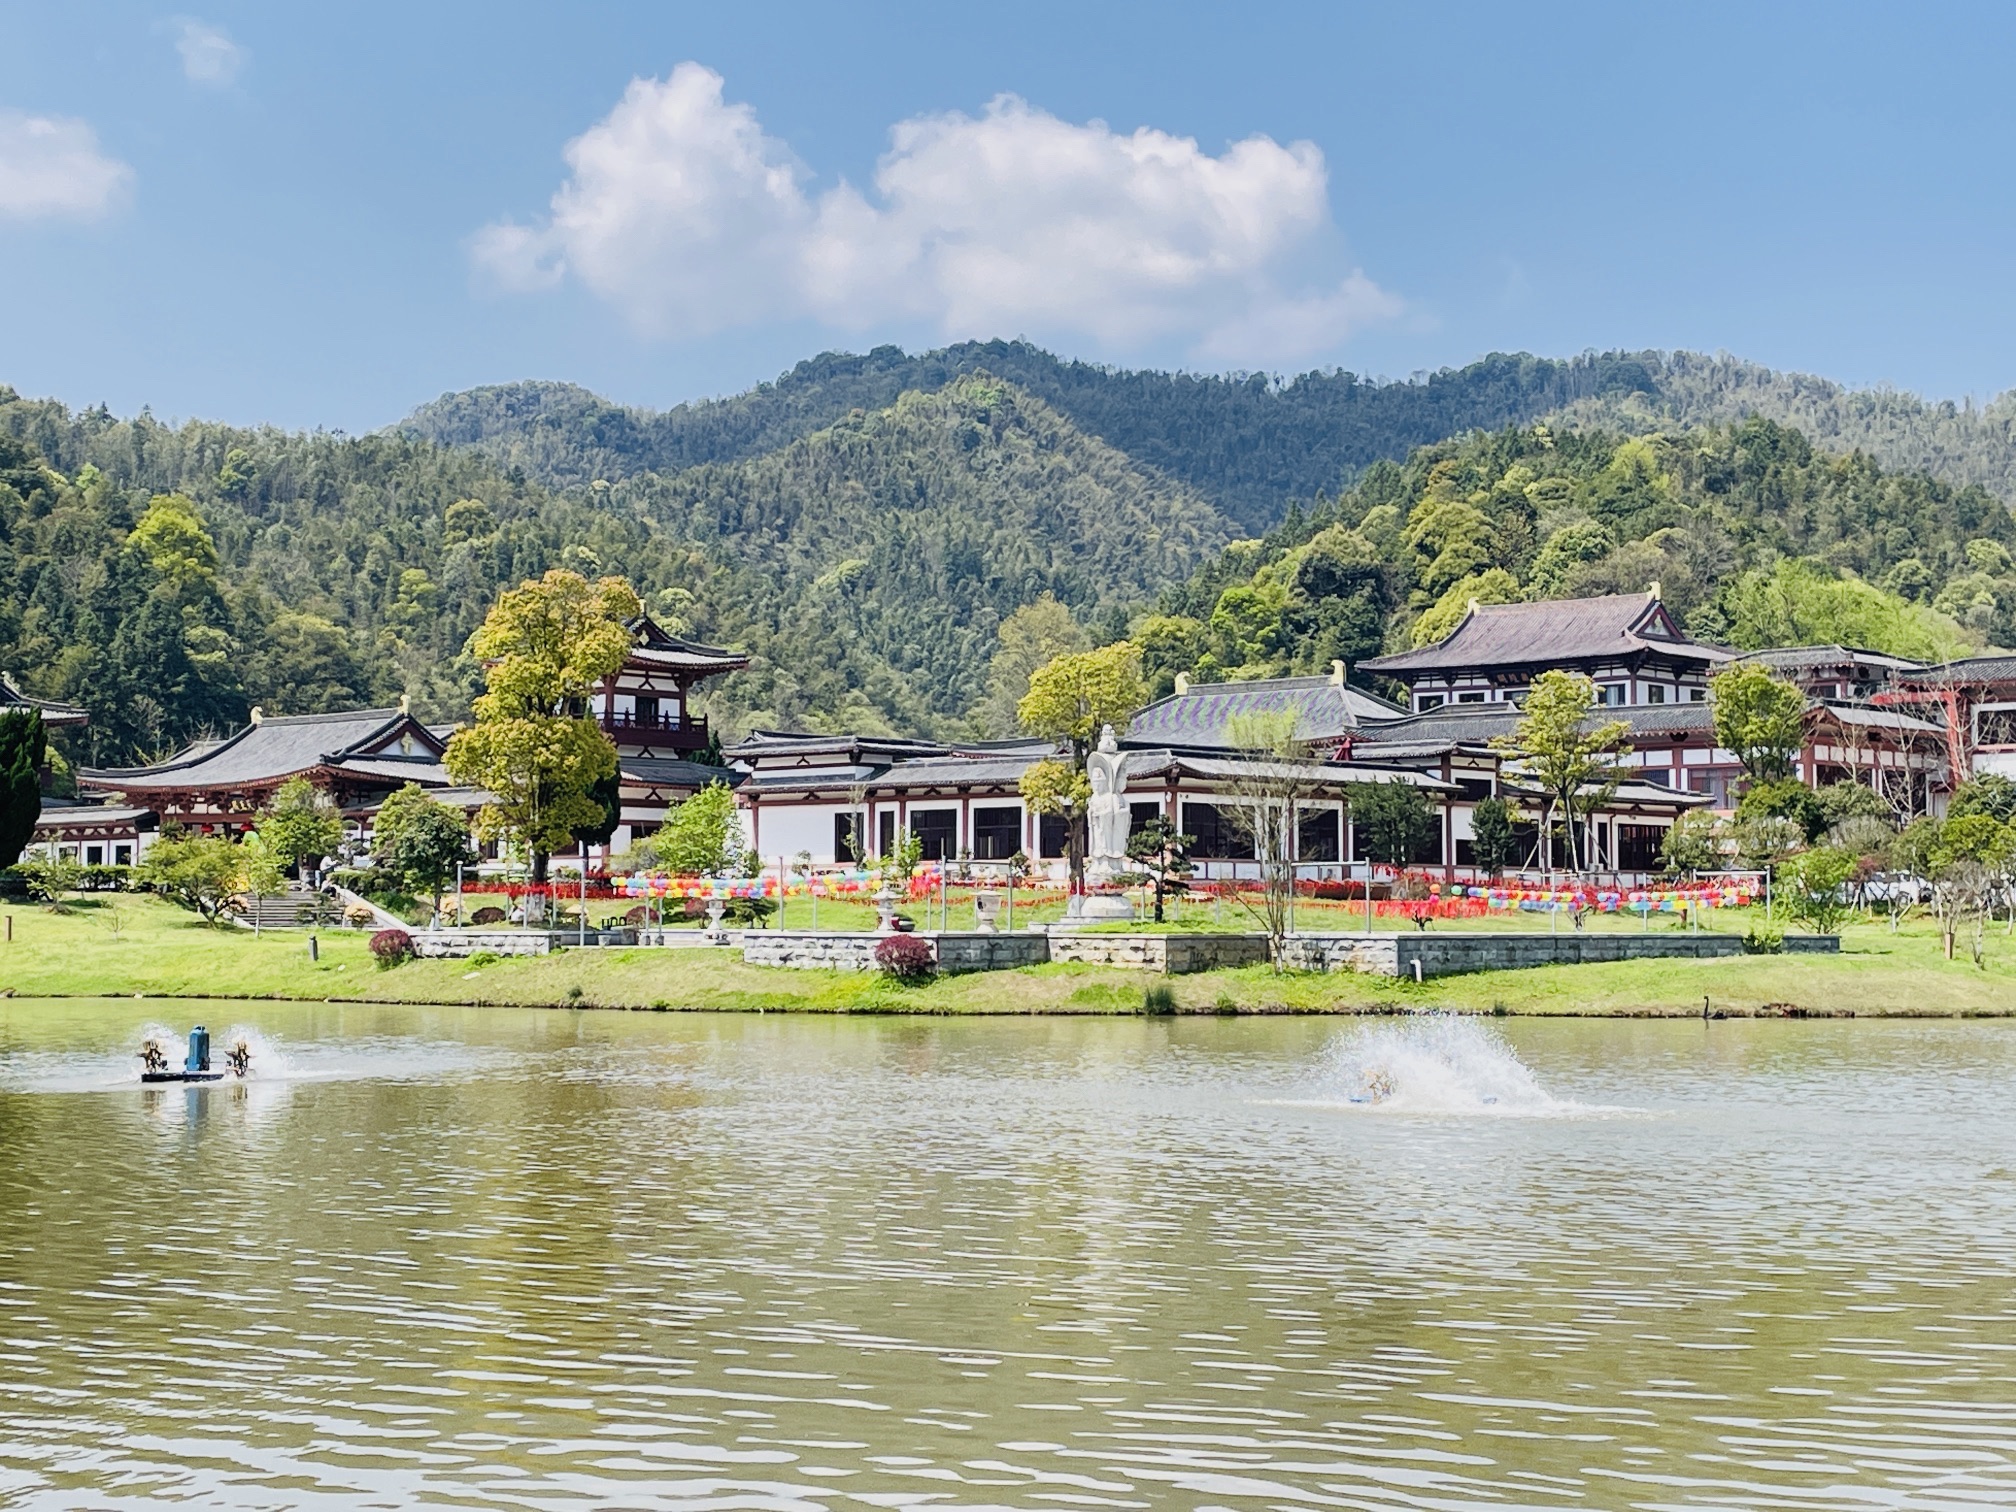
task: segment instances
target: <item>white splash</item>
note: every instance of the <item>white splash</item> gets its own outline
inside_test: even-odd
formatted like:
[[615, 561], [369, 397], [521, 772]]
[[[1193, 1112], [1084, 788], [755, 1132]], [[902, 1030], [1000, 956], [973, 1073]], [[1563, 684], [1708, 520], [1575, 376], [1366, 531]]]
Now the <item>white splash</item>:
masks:
[[1350, 1104], [1384, 1112], [1529, 1117], [1557, 1117], [1605, 1111], [1551, 1096], [1498, 1033], [1476, 1018], [1439, 1014], [1365, 1025], [1337, 1041], [1328, 1053], [1325, 1081]]

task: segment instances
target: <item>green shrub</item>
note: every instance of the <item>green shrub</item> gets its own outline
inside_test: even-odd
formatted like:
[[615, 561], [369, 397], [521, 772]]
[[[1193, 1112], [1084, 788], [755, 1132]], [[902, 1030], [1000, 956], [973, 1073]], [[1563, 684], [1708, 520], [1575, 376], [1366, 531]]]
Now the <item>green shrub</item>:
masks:
[[1143, 1013], [1152, 1016], [1172, 1015], [1177, 1012], [1177, 1001], [1174, 988], [1166, 983], [1148, 986], [1144, 994]]
[[1753, 925], [1743, 938], [1743, 948], [1746, 954], [1773, 954], [1783, 952], [1783, 931], [1774, 926], [1762, 925]]

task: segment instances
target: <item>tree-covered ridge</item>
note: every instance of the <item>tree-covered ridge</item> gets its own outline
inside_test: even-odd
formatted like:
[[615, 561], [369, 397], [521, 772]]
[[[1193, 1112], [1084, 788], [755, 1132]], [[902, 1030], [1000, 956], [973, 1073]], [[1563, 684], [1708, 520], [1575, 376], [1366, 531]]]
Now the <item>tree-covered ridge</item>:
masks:
[[1297, 514], [1265, 539], [1235, 543], [1135, 628], [1159, 686], [1181, 669], [1234, 678], [1311, 670], [1446, 636], [1473, 600], [1499, 602], [1645, 591], [1653, 582], [1695, 635], [1744, 647], [1835, 641], [1927, 659], [1961, 654], [1985, 641], [2016, 644], [2016, 518], [1984, 489], [1884, 469], [1865, 456], [1821, 454], [1798, 431], [1758, 417], [1735, 425], [1635, 436], [1534, 425], [1420, 449], [1403, 465], [1377, 464], [1347, 493]]
[[35, 693], [83, 702], [94, 714], [80, 757], [100, 764], [153, 758], [199, 735], [237, 725], [255, 703], [272, 712], [305, 712], [409, 696], [428, 718], [462, 718], [479, 679], [463, 646], [500, 590], [557, 566], [627, 575], [668, 626], [749, 649], [753, 667], [720, 687], [712, 710], [729, 721], [961, 730], [981, 698], [999, 623], [1047, 592], [1088, 622], [1124, 622], [1125, 607], [1184, 577], [1230, 533], [1214, 509], [1178, 484], [1138, 467], [1002, 381], [977, 376], [816, 431], [766, 457], [558, 492], [480, 456], [400, 436], [292, 435], [195, 423], [177, 427], [0, 395], [0, 665]]
[[1893, 471], [1923, 472], [1956, 484], [1977, 484], [2016, 505], [2016, 390], [2001, 395], [1984, 407], [1929, 400], [1889, 388], [1856, 389], [1813, 375], [1782, 372], [1729, 356], [1649, 352], [1636, 355], [1653, 381], [1629, 392], [1620, 388], [1576, 399], [1561, 415], [1564, 422], [1630, 432], [1671, 431], [1738, 422], [1755, 415], [1799, 430], [1817, 446], [1833, 452], [1863, 451]]
[[1463, 368], [1396, 382], [1316, 371], [1288, 379], [1133, 371], [1062, 360], [1025, 343], [995, 341], [911, 355], [889, 345], [861, 355], [826, 353], [747, 393], [656, 412], [613, 404], [575, 385], [527, 382], [445, 395], [403, 421], [402, 433], [479, 451], [554, 487], [753, 457], [832, 424], [853, 410], [883, 409], [905, 390], [934, 390], [960, 375], [984, 369], [1047, 401], [1081, 429], [1190, 485], [1251, 534], [1278, 525], [1289, 501], [1336, 490], [1377, 460], [1402, 461], [1413, 448], [1464, 434], [1553, 419], [1558, 429], [1595, 428], [1638, 434], [1734, 423], [1756, 414], [1799, 430], [1824, 450], [1867, 453], [1887, 468], [1980, 485], [2016, 503], [2016, 393], [1978, 409], [1880, 388], [1856, 390], [1823, 378], [1688, 352], [1610, 352], [1564, 361], [1495, 353]]
[[1398, 382], [1372, 381], [1347, 372], [1310, 372], [1283, 382], [1265, 375], [1219, 376], [1117, 369], [1061, 359], [1023, 342], [992, 341], [910, 355], [891, 345], [861, 355], [825, 353], [744, 394], [654, 412], [611, 404], [572, 384], [518, 383], [443, 395], [402, 422], [400, 433], [483, 453], [550, 485], [563, 487], [752, 458], [834, 424], [852, 412], [886, 409], [904, 392], [936, 390], [961, 377], [984, 371], [1044, 401], [1083, 432], [1186, 484], [1249, 532], [1278, 524], [1288, 501], [1332, 490], [1378, 459], [1402, 459], [1415, 447], [1468, 431], [1524, 422], [1576, 401], [1649, 389], [1654, 381], [1640, 358], [1613, 354], [1563, 361], [1497, 353], [1471, 365]]

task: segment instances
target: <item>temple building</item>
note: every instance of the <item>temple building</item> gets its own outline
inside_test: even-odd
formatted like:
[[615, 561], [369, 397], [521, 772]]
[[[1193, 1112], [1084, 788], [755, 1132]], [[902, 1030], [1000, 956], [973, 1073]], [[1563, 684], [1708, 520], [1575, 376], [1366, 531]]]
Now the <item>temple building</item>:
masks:
[[[1402, 702], [1354, 682], [1342, 661], [1324, 675], [1207, 684], [1179, 675], [1174, 692], [1139, 711], [1121, 736], [1126, 801], [1134, 830], [1159, 817], [1197, 840], [1191, 851], [1205, 877], [1250, 875], [1253, 851], [1233, 806], [1251, 802], [1257, 761], [1240, 747], [1242, 717], [1290, 717], [1306, 756], [1293, 763], [1299, 815], [1295, 867], [1308, 880], [1364, 875], [1365, 857], [1348, 810], [1355, 784], [1404, 782], [1424, 795], [1438, 822], [1410, 862], [1458, 877], [1474, 865], [1473, 810], [1486, 797], [1510, 799], [1520, 816], [1521, 867], [1547, 871], [1566, 859], [1539, 830], [1548, 802], [1504, 751], [1534, 677], [1558, 668], [1590, 676], [1604, 702], [1593, 717], [1625, 724], [1618, 760], [1626, 775], [1576, 839], [1590, 869], [1628, 882], [1656, 872], [1665, 831], [1690, 808], [1732, 808], [1741, 789], [1741, 764], [1716, 741], [1709, 678], [1737, 660], [1750, 660], [1795, 683], [1808, 697], [1796, 774], [1810, 785], [1856, 780], [1886, 795], [1901, 816], [1934, 811], [1972, 770], [2016, 770], [2016, 657], [1981, 657], [1930, 668], [1855, 648], [1822, 645], [1743, 654], [1689, 639], [1654, 592], [1536, 604], [1476, 605], [1442, 642], [1359, 664]], [[1065, 819], [1033, 812], [1019, 792], [1025, 771], [1060, 752], [1044, 740], [970, 741], [758, 730], [724, 749], [691, 701], [705, 683], [749, 665], [742, 653], [681, 638], [640, 617], [632, 654], [580, 712], [595, 718], [617, 748], [622, 811], [608, 848], [570, 859], [594, 865], [656, 831], [676, 805], [716, 780], [736, 788], [748, 844], [764, 859], [850, 867], [887, 854], [902, 832], [916, 835], [926, 859], [997, 871], [1014, 858], [1059, 873], [1065, 852]], [[441, 760], [451, 729], [423, 725], [402, 708], [262, 719], [223, 740], [200, 742], [156, 767], [80, 772], [80, 788], [110, 802], [53, 809], [38, 839], [86, 858], [137, 855], [159, 822], [224, 833], [243, 832], [288, 778], [305, 777], [332, 795], [363, 841], [382, 799], [409, 779], [475, 811], [486, 795], [452, 788]], [[52, 723], [81, 723], [84, 711], [39, 704]], [[31, 701], [0, 681], [0, 706]]]
[[636, 645], [620, 671], [603, 684], [594, 713], [618, 752], [621, 804], [620, 824], [607, 849], [618, 852], [661, 828], [670, 809], [713, 781], [738, 781], [739, 773], [703, 759], [718, 750], [706, 718], [691, 711], [688, 700], [695, 689], [710, 679], [748, 667], [748, 658], [740, 653], [672, 636], [645, 615], [632, 624]]
[[[749, 774], [738, 790], [748, 843], [768, 861], [809, 856], [814, 865], [846, 865], [886, 854], [903, 831], [916, 835], [924, 860], [962, 863], [978, 875], [1004, 871], [1017, 855], [1041, 871], [1061, 872], [1067, 835], [1063, 816], [1038, 814], [1021, 797], [1019, 780], [1033, 764], [1059, 756], [1057, 747], [1042, 741], [954, 743], [759, 732], [727, 751]], [[1217, 743], [1178, 747], [1134, 736], [1124, 739], [1126, 795], [1134, 832], [1158, 817], [1197, 839], [1190, 851], [1204, 877], [1235, 875], [1254, 857], [1250, 837], [1227, 813], [1253, 774], [1254, 761]], [[1316, 758], [1293, 763], [1299, 818], [1295, 852], [1299, 874], [1310, 880], [1340, 880], [1357, 857], [1348, 816], [1347, 790], [1354, 784], [1396, 782], [1416, 787], [1442, 812], [1459, 796], [1456, 785], [1431, 771]], [[1320, 679], [1291, 679], [1322, 708], [1330, 704]], [[1219, 684], [1188, 695], [1211, 699]], [[1442, 846], [1420, 859], [1440, 864]]]
[[152, 767], [80, 770], [79, 790], [150, 810], [164, 822], [205, 833], [235, 835], [250, 829], [284, 783], [301, 776], [329, 795], [361, 834], [385, 797], [410, 781], [440, 791], [452, 786], [441, 761], [445, 740], [402, 707], [311, 715], [265, 716], [256, 708], [248, 725], [225, 739], [197, 742], [169, 760]]
[[1708, 679], [1736, 656], [1735, 652], [1690, 640], [1666, 610], [1656, 584], [1648, 593], [1501, 605], [1472, 605], [1452, 634], [1432, 645], [1365, 660], [1359, 670], [1406, 684], [1413, 712], [1427, 712], [1449, 704], [1520, 703], [1535, 677], [1548, 670], [1566, 670], [1590, 677], [1604, 705], [1629, 706], [1705, 701]]

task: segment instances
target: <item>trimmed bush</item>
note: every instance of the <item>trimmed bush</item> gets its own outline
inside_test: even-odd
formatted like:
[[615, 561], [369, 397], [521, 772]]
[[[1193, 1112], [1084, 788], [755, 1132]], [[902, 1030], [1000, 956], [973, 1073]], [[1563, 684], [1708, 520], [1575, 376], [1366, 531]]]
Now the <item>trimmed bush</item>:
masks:
[[372, 934], [369, 943], [369, 948], [380, 969], [390, 969], [413, 957], [414, 951], [411, 936], [407, 931], [399, 929], [385, 929]]
[[912, 934], [891, 934], [879, 941], [874, 950], [875, 963], [882, 973], [900, 982], [917, 982], [929, 979], [935, 974], [937, 967], [934, 949], [929, 942]]
[[502, 924], [506, 922], [507, 915], [505, 909], [492, 905], [477, 908], [470, 916], [471, 925], [481, 926]]

